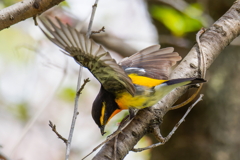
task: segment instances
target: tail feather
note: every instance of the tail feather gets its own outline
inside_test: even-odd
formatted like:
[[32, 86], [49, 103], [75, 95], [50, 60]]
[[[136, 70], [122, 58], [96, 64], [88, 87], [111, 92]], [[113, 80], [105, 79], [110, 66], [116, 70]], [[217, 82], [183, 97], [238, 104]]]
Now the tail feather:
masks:
[[180, 79], [174, 79], [164, 82], [168, 85], [172, 85], [184, 82], [188, 82], [188, 81], [190, 82], [185, 85], [191, 85], [199, 83], [203, 83], [207, 81], [202, 78], [182, 78]]

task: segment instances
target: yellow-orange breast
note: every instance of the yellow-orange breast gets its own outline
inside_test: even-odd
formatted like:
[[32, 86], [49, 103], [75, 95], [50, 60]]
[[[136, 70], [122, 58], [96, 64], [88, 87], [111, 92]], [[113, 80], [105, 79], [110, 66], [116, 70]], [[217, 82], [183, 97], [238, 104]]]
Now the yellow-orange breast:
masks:
[[159, 99], [159, 96], [155, 95], [154, 91], [152, 88], [163, 83], [164, 82], [168, 80], [160, 80], [142, 76], [138, 76], [137, 74], [130, 74], [129, 76], [134, 84], [137, 85], [142, 89], [144, 90], [138, 93], [138, 89], [136, 92], [136, 94], [137, 95], [133, 96], [126, 91], [118, 94], [117, 95], [115, 100], [118, 105], [120, 109], [127, 109], [130, 107], [139, 109], [149, 107], [157, 103]]

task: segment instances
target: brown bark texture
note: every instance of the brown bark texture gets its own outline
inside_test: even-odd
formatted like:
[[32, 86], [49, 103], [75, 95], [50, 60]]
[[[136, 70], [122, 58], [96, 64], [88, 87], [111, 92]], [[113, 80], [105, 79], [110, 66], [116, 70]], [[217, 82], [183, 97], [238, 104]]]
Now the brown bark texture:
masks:
[[12, 25], [31, 17], [33, 17], [43, 12], [56, 5], [57, 5], [64, 0], [24, 0], [22, 1], [17, 3], [1, 10], [0, 11], [0, 22], [1, 20], [0, 26], [0, 30], [10, 27]]
[[[169, 111], [171, 107], [182, 94], [186, 92], [187, 88], [182, 87], [174, 90], [163, 99], [157, 104], [152, 107], [144, 109], [139, 111], [137, 115], [129, 125], [118, 136], [116, 145], [117, 149], [116, 159], [123, 159], [142, 137], [147, 133], [151, 133], [153, 129], [156, 125], [160, 125], [165, 114]], [[228, 46], [230, 42], [234, 40], [238, 36], [240, 32], [240, 1], [238, 0], [233, 5], [230, 9], [209, 28], [206, 31], [200, 38], [202, 49], [205, 56], [206, 69], [208, 69], [211, 65], [215, 59], [221, 52], [224, 48]], [[191, 66], [198, 66], [198, 54], [199, 50], [197, 45], [195, 45], [188, 54], [176, 68], [174, 69], [170, 78], [191, 77], [196, 77], [198, 73], [196, 68]], [[95, 155], [94, 160], [104, 160], [113, 159], [114, 155], [114, 145], [115, 139], [112, 139], [103, 146], [99, 152]]]

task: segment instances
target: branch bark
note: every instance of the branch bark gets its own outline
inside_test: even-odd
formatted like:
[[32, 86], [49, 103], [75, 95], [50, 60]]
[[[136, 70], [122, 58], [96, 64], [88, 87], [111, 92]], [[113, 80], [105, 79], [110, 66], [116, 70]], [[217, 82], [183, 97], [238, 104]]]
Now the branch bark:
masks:
[[65, 0], [24, 0], [22, 1], [17, 3], [1, 10], [0, 11], [0, 22], [1, 20], [0, 26], [0, 30], [10, 27], [12, 25], [31, 17], [35, 17], [36, 15], [40, 14], [45, 11], [54, 6]]
[[[97, 34], [91, 35], [91, 39], [92, 37], [94, 41], [100, 44], [101, 44], [108, 49], [115, 51], [115, 52], [123, 57], [128, 57], [132, 55], [132, 53], [136, 53], [138, 51], [132, 47], [128, 44], [123, 41], [125, 40], [120, 39], [117, 37], [113, 35], [110, 35], [106, 33], [102, 34], [101, 32], [101, 34]], [[122, 47], [123, 46], [125, 47]]]
[[[178, 98], [186, 91], [186, 87], [176, 89], [169, 94], [157, 104], [152, 107], [144, 109], [139, 111], [137, 115], [127, 127], [119, 134], [116, 147], [117, 147], [117, 152], [116, 159], [123, 159], [128, 153], [145, 134], [151, 133], [153, 129], [156, 125], [160, 125], [165, 114], [169, 111], [171, 107]], [[206, 68], [208, 69], [211, 65], [215, 59], [228, 44], [240, 34], [240, 0], [237, 0], [229, 10], [218, 20], [204, 33], [200, 39], [202, 47], [203, 54], [205, 54], [206, 60]], [[198, 66], [198, 47], [196, 44], [190, 51], [189, 53], [175, 69], [172, 73], [171, 78], [190, 77], [197, 77], [197, 68], [192, 66]], [[93, 159], [96, 160], [106, 160], [114, 158], [114, 145], [115, 139], [112, 139], [104, 145], [101, 149]]]

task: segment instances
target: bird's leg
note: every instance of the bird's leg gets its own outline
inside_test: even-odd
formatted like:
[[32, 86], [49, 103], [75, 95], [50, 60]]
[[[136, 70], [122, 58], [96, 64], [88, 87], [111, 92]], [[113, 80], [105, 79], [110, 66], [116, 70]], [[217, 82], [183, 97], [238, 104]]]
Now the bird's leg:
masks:
[[126, 128], [128, 125], [133, 119], [137, 113], [138, 111], [138, 109], [133, 108], [129, 108], [129, 115], [128, 115], [124, 118], [123, 119], [120, 123], [118, 129], [111, 135], [110, 136], [117, 134], [120, 134], [118, 133], [122, 132], [122, 130]]
[[139, 110], [131, 107], [129, 107], [129, 118], [130, 120], [134, 118], [138, 111]]
[[117, 148], [118, 136], [120, 132], [122, 133], [124, 132], [122, 132], [123, 130], [123, 129], [127, 127], [133, 119], [137, 113], [138, 111], [138, 109], [135, 109], [130, 107], [129, 110], [129, 115], [124, 118], [121, 122], [117, 130], [114, 134], [117, 133], [116, 137], [115, 135], [114, 150], [114, 160], [116, 160]]
[[137, 113], [138, 111], [138, 109], [132, 108], [130, 106], [129, 111], [129, 115], [124, 118], [121, 122], [116, 132], [122, 132], [123, 129], [127, 127], [127, 126], [133, 119]]

